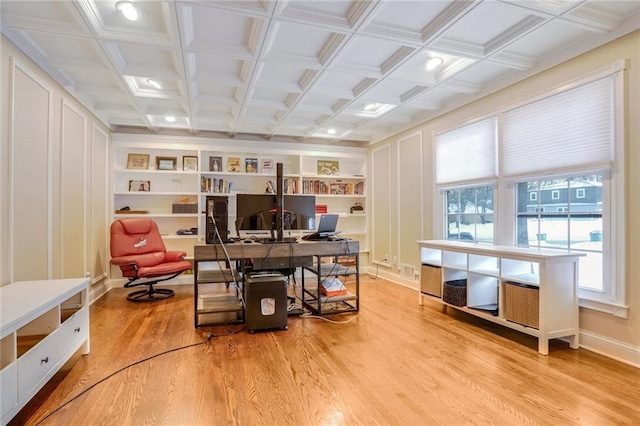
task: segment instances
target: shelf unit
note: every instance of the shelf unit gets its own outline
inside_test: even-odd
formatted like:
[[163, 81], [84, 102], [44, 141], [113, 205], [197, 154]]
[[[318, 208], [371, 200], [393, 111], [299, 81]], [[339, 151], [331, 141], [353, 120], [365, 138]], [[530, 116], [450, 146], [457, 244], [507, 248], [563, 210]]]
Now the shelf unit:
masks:
[[[303, 194], [303, 182], [311, 179], [324, 180], [329, 184], [346, 183], [359, 185], [358, 193], [348, 194], [316, 194], [316, 204], [327, 205], [327, 213], [340, 213], [338, 228], [344, 236], [358, 240], [365, 251], [367, 246], [367, 214], [350, 215], [350, 208], [358, 203], [366, 209], [366, 149], [342, 147], [338, 150], [322, 147], [270, 142], [260, 151], [256, 150], [255, 144], [238, 141], [230, 147], [228, 141], [206, 140], [196, 141], [192, 138], [175, 138], [168, 141], [160, 137], [116, 135], [112, 143], [112, 203], [113, 219], [138, 215], [151, 218], [157, 222], [167, 248], [185, 250], [188, 256], [193, 256], [193, 243], [205, 240], [206, 219], [205, 214], [206, 197], [212, 195], [228, 197], [228, 230], [231, 235], [236, 235], [235, 220], [236, 193], [265, 193], [269, 181], [276, 182], [276, 164], [282, 162], [286, 194]], [[129, 154], [149, 155], [148, 169], [127, 169]], [[333, 161], [340, 167], [335, 176], [318, 174], [318, 161]], [[172, 214], [172, 205], [185, 202], [197, 205], [193, 214]], [[176, 170], [156, 170], [157, 157], [175, 158]], [[198, 171], [182, 169], [184, 157], [198, 157]], [[130, 181], [149, 181], [149, 191], [130, 191]], [[176, 235], [178, 230], [198, 228], [197, 235]], [[249, 164], [257, 164], [256, 171], [247, 172], [247, 159], [256, 159]], [[235, 158], [240, 170], [229, 172], [229, 164]], [[296, 237], [308, 233], [304, 231], [292, 231], [286, 235]], [[125, 213], [116, 211], [125, 207], [141, 213]], [[273, 166], [266, 171], [263, 167], [266, 161]]]
[[[334, 255], [313, 255], [314, 260], [312, 265], [304, 267], [301, 279], [302, 295], [302, 305], [316, 315], [324, 315], [359, 311], [359, 254], [346, 254], [338, 257]], [[321, 285], [326, 279], [337, 278], [341, 277], [345, 280], [350, 277], [355, 277], [354, 289], [355, 293], [347, 291], [346, 294], [342, 294], [333, 296], [326, 296], [321, 293]], [[314, 282], [306, 281], [305, 272], [310, 272], [315, 278]]]
[[[423, 304], [423, 298], [430, 298], [446, 305], [538, 338], [538, 350], [541, 354], [548, 355], [548, 340], [556, 338], [568, 338], [570, 348], [578, 349], [578, 263], [582, 253], [571, 253], [553, 250], [529, 249], [516, 247], [483, 245], [440, 240], [428, 241], [418, 241], [422, 266], [422, 280], [418, 303]], [[456, 306], [444, 300], [444, 283], [455, 280], [466, 280], [466, 306]]]
[[33, 281], [14, 282], [0, 288], [0, 321], [1, 325], [0, 338], [0, 381], [1, 387], [0, 416], [2, 425], [6, 425], [73, 355], [81, 346], [83, 354], [89, 354], [89, 317], [88, 294], [89, 278]]

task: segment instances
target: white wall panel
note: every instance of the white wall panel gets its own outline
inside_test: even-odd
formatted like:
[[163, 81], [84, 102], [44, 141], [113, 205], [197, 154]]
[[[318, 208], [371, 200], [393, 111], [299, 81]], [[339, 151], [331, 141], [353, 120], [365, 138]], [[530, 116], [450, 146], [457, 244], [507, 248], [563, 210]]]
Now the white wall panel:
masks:
[[373, 262], [378, 262], [382, 260], [385, 254], [391, 254], [391, 213], [392, 209], [391, 205], [392, 201], [391, 192], [391, 150], [388, 144], [372, 151], [372, 168], [371, 186], [375, 188], [375, 192], [371, 191], [371, 218], [373, 231], [372, 234], [371, 253], [370, 260]]
[[86, 175], [85, 170], [87, 162], [86, 155], [86, 117], [63, 100], [62, 109], [60, 169], [61, 169], [61, 216], [61, 239], [60, 243], [62, 268], [61, 278], [84, 277], [87, 270], [85, 259], [86, 250], [85, 225], [86, 221], [85, 208], [85, 183]]
[[51, 89], [16, 61], [12, 61], [12, 80], [13, 84], [10, 99], [12, 114], [10, 137], [10, 200], [10, 238], [12, 281], [43, 279], [50, 278], [51, 268], [51, 214], [50, 210], [51, 170], [50, 166], [51, 120]]
[[104, 160], [108, 157], [108, 135], [94, 126], [92, 131], [90, 155], [91, 161], [90, 180], [91, 184], [90, 197], [90, 207], [88, 216], [91, 241], [88, 245], [88, 258], [91, 275], [94, 281], [107, 276], [109, 268], [108, 237], [108, 205], [107, 201], [108, 189], [108, 162]]
[[422, 211], [423, 207], [423, 192], [422, 137], [420, 132], [399, 140], [397, 146], [398, 154], [397, 159], [398, 163], [397, 168], [398, 173], [397, 182], [397, 196], [398, 216], [397, 220], [398, 240], [398, 266], [403, 264], [412, 265], [418, 270], [420, 263], [419, 252], [415, 243], [423, 233]]

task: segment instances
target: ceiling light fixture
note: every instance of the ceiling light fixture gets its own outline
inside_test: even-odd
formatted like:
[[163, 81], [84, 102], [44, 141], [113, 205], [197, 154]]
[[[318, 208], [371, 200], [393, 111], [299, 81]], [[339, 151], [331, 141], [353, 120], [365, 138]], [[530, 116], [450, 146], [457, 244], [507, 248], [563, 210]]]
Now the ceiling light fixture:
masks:
[[327, 133], [331, 135], [332, 135], [336, 134], [336, 130], [332, 128], [331, 128], [327, 130]]
[[159, 81], [150, 78], [146, 80], [146, 81], [148, 85], [156, 89], [161, 90], [162, 88], [162, 86]]
[[439, 66], [443, 64], [444, 60], [442, 58], [438, 57], [432, 57], [427, 61], [426, 66], [426, 70], [430, 71], [433, 70]]
[[367, 104], [364, 108], [365, 111], [372, 111], [377, 109], [381, 105], [378, 103], [369, 103], [371, 104]]
[[173, 116], [166, 116], [165, 119], [167, 122], [171, 122], [171, 123], [176, 121], [176, 118]]
[[123, 14], [125, 18], [131, 21], [136, 21], [138, 18], [138, 12], [133, 3], [129, 1], [119, 1], [115, 3], [115, 8]]

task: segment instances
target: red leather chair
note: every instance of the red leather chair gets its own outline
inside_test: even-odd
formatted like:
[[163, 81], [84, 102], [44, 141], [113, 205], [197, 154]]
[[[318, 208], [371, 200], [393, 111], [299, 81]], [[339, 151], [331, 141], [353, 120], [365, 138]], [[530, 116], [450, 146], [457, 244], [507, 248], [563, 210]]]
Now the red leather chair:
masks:
[[124, 287], [148, 286], [147, 289], [135, 291], [128, 295], [127, 299], [133, 301], [150, 301], [164, 299], [174, 295], [174, 291], [170, 289], [157, 289], [153, 287], [156, 283], [172, 279], [192, 267], [190, 262], [183, 260], [186, 255], [185, 251], [167, 251], [155, 222], [147, 218], [126, 218], [114, 221], [110, 229], [111, 239], [110, 243], [111, 255], [111, 263], [120, 267], [123, 276], [129, 279]]

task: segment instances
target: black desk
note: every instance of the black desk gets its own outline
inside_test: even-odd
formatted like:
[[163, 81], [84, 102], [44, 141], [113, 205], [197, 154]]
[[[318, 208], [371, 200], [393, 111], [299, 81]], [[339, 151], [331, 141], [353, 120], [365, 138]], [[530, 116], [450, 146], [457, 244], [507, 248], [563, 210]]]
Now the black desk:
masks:
[[[262, 269], [277, 269], [302, 267], [318, 276], [317, 282], [318, 286], [314, 289], [305, 289], [304, 273], [302, 281], [303, 304], [317, 314], [322, 314], [322, 305], [333, 301], [346, 303], [350, 300], [355, 300], [356, 305], [348, 305], [351, 311], [359, 309], [358, 301], [359, 297], [359, 241], [352, 240], [332, 241], [309, 241], [301, 240], [296, 243], [251, 243], [239, 242], [223, 244], [195, 244], [194, 249], [194, 321], [195, 327], [199, 327], [198, 314], [212, 313], [212, 310], [198, 309], [198, 284], [224, 282], [233, 282], [233, 277], [229, 274], [214, 274], [209, 278], [200, 277], [199, 266], [201, 262], [251, 261], [260, 265]], [[330, 258], [337, 259], [343, 256], [353, 257], [355, 264], [355, 268], [333, 268], [337, 275], [355, 274], [356, 282], [356, 294], [349, 297], [339, 296], [332, 298], [322, 297], [318, 291], [321, 279], [327, 275], [318, 274], [318, 270], [327, 270], [325, 263], [320, 267], [323, 258]], [[240, 294], [240, 302], [229, 309], [215, 312], [238, 312], [238, 321], [242, 321], [242, 294]], [[308, 296], [309, 304], [305, 302]], [[238, 275], [237, 280], [242, 281]]]

